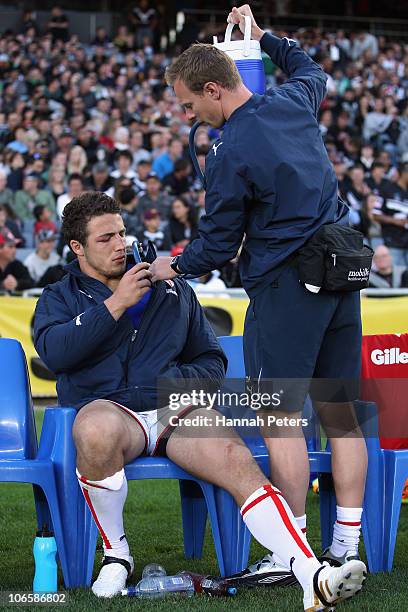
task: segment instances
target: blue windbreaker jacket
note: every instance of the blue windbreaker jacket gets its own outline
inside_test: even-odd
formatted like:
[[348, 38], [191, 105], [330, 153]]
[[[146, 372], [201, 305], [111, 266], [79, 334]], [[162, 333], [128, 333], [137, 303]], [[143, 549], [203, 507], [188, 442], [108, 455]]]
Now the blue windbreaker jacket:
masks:
[[245, 233], [246, 237], [240, 260], [241, 280], [249, 295], [253, 296], [277, 277], [286, 259], [304, 244], [322, 224], [337, 222], [348, 224], [348, 207], [338, 198], [336, 176], [328, 157], [320, 134], [317, 117], [319, 106], [326, 93], [326, 76], [322, 69], [291, 40], [266, 34], [261, 38], [261, 45], [271, 58], [289, 77], [283, 85], [268, 90], [265, 95], [254, 94], [247, 102], [234, 111], [224, 126], [221, 138], [211, 148], [206, 158], [205, 174], [207, 187], [205, 204], [206, 214], [200, 219], [199, 237], [186, 247], [178, 263], [182, 272], [199, 276], [223, 265], [236, 255]]
[[125, 314], [116, 322], [103, 302], [113, 293], [106, 285], [82, 273], [76, 261], [67, 266], [68, 274], [60, 281], [45, 288], [37, 303], [34, 322], [34, 345], [42, 360], [57, 377], [58, 404], [78, 408], [97, 398], [110, 399], [138, 412], [157, 408], [157, 378], [170, 379], [203, 379], [218, 384], [224, 377], [227, 361], [191, 287], [183, 280], [175, 279], [173, 286], [166, 282], [156, 283], [144, 313], [138, 330], [134, 330], [131, 318]]

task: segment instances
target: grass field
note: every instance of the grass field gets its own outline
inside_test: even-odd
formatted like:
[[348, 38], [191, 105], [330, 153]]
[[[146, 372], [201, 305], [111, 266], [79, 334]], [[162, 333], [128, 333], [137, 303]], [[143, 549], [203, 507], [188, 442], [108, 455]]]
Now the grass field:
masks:
[[[178, 486], [177, 481], [158, 481], [129, 482], [129, 494], [125, 511], [125, 527], [135, 561], [134, 583], [147, 562], [158, 562], [164, 565], [169, 575], [184, 569], [205, 573], [217, 574], [217, 566], [210, 528], [207, 532], [202, 560], [185, 560], [183, 554], [183, 541]], [[269, 588], [265, 587], [252, 590], [241, 589], [235, 599], [212, 599], [203, 596], [187, 599], [180, 597], [169, 597], [158, 600], [140, 600], [121, 598], [105, 601], [97, 600], [89, 590], [73, 590], [68, 592], [69, 604], [62, 606], [49, 604], [46, 609], [81, 610], [119, 610], [194, 610], [201, 611], [218, 610], [262, 612], [266, 610], [286, 611], [301, 610], [301, 592], [298, 587], [280, 588]], [[0, 483], [0, 589], [6, 591], [31, 591], [34, 572], [32, 549], [36, 528], [34, 503], [31, 486], [26, 485]], [[354, 600], [340, 606], [339, 610], [378, 611], [399, 610], [408, 608], [408, 507], [403, 505], [395, 558], [395, 568], [391, 574], [379, 574], [368, 577], [363, 593]], [[310, 494], [308, 501], [308, 538], [315, 550], [320, 551], [318, 504], [318, 496]], [[252, 561], [263, 554], [263, 549], [253, 542], [251, 554]], [[96, 555], [95, 572], [102, 554], [99, 550]], [[1, 610], [15, 610], [15, 606], [0, 606]], [[37, 420], [40, 427], [43, 415], [39, 411]], [[61, 575], [59, 588], [63, 590]]]

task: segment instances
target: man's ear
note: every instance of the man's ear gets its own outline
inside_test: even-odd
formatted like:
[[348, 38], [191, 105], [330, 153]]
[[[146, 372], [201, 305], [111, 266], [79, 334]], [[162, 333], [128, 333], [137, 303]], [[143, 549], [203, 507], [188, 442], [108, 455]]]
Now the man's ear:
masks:
[[203, 88], [204, 93], [207, 93], [212, 99], [217, 100], [220, 98], [220, 87], [217, 83], [213, 82], [206, 82]]
[[71, 240], [70, 242], [70, 246], [73, 251], [77, 257], [81, 257], [84, 256], [84, 250], [82, 244], [80, 243], [76, 240]]

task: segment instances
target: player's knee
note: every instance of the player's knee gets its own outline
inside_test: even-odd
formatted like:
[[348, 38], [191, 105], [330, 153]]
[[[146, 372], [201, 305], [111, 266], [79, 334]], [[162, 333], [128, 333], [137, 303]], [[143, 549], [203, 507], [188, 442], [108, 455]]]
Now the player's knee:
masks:
[[79, 413], [74, 423], [73, 430], [73, 436], [76, 448], [86, 455], [98, 455], [99, 453], [106, 458], [113, 452], [115, 448], [120, 448], [121, 431], [120, 422], [116, 419], [114, 414], [104, 414], [102, 418], [97, 416], [93, 413], [82, 415]]
[[247, 463], [253, 460], [252, 456], [248, 448], [243, 444], [235, 440], [231, 440], [224, 443], [223, 452], [223, 464], [227, 473], [233, 474], [238, 468], [241, 472], [244, 466], [249, 464]]

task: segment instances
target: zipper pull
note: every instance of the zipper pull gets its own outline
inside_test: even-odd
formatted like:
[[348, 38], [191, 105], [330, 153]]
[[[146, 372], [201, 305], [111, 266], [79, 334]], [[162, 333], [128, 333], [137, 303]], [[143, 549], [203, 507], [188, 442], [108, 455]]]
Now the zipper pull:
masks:
[[132, 334], [131, 338], [131, 342], [134, 342], [136, 338], [138, 330], [135, 329]]
[[333, 259], [333, 265], [335, 268], [336, 264], [336, 254], [333, 254], [331, 255]]

